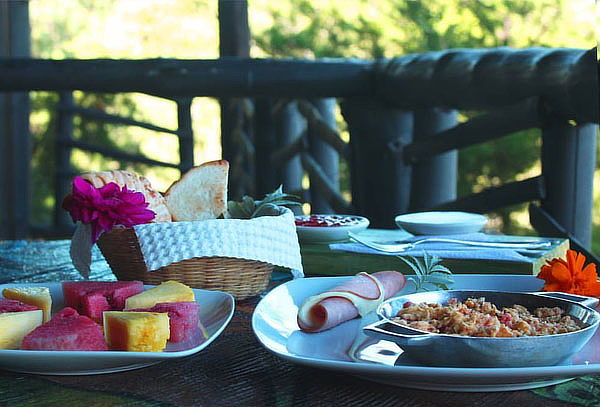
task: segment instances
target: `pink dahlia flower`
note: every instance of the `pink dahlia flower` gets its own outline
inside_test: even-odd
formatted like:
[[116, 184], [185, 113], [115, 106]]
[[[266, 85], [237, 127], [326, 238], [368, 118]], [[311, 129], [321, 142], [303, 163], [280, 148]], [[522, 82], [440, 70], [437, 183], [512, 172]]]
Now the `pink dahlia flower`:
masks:
[[102, 232], [110, 231], [115, 226], [131, 227], [138, 224], [150, 223], [155, 217], [155, 212], [146, 209], [148, 205], [142, 193], [128, 190], [126, 186], [120, 188], [118, 184], [111, 182], [100, 188], [95, 187], [80, 177], [75, 177], [73, 181], [73, 192], [65, 201], [63, 205], [69, 212], [74, 222], [80, 221], [91, 225], [92, 233], [92, 242], [95, 243]]

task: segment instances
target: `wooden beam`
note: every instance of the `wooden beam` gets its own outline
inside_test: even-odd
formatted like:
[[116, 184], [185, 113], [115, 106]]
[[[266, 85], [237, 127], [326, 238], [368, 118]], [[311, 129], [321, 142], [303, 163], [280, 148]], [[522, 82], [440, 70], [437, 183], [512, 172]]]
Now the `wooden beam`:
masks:
[[303, 98], [316, 97], [365, 95], [371, 92], [371, 62], [242, 59], [224, 57], [217, 60], [184, 60], [162, 59], [136, 60], [74, 60], [0, 59], [0, 90], [8, 91], [31, 90], [77, 90], [112, 93], [127, 92], [140, 92], [165, 97], [190, 96], [245, 97], [266, 96]]
[[[279, 173], [280, 179], [285, 191], [289, 193], [295, 193], [292, 191], [302, 191], [302, 179], [304, 173], [300, 159], [299, 153], [307, 150], [307, 144], [306, 121], [302, 115], [298, 111], [296, 102], [285, 100], [278, 100], [272, 110], [275, 122], [277, 138], [279, 149], [274, 152], [271, 157], [271, 167]], [[303, 208], [296, 206], [290, 208], [297, 214], [301, 214]]]
[[412, 168], [396, 157], [401, 153], [402, 147], [412, 141], [413, 133], [413, 116], [411, 112], [398, 109], [374, 99], [354, 98], [345, 100], [341, 105], [343, 116], [348, 124], [352, 152], [350, 165], [351, 171], [352, 201], [359, 214], [369, 217], [374, 228], [396, 228], [394, 221], [395, 215], [406, 213], [409, 207]]
[[481, 192], [463, 197], [456, 200], [431, 207], [426, 207], [416, 208], [416, 210], [435, 209], [449, 210], [453, 209], [479, 213], [486, 213], [500, 208], [531, 201], [544, 199], [545, 195], [545, 185], [543, 176], [538, 176], [524, 180], [508, 183], [498, 187], [488, 188]]
[[72, 92], [61, 92], [59, 96], [57, 128], [56, 132], [55, 153], [54, 196], [55, 198], [53, 220], [53, 228], [56, 230], [63, 230], [72, 228], [73, 224], [72, 220], [68, 213], [62, 209], [62, 202], [65, 196], [71, 192], [71, 175], [74, 171], [71, 161], [72, 145], [73, 141], [73, 111], [75, 106]]
[[158, 166], [181, 169], [181, 165], [161, 161], [148, 158], [142, 155], [136, 154], [132, 154], [96, 145], [78, 140], [60, 141], [63, 145], [91, 152], [98, 153], [104, 156], [113, 158], [118, 160], [122, 160], [141, 163], [153, 166]]
[[[416, 208], [430, 207], [438, 204], [456, 199], [458, 170], [458, 153], [455, 149], [441, 154], [432, 154], [414, 165], [412, 171], [412, 181], [410, 197], [410, 207], [412, 212]], [[442, 137], [443, 131], [456, 126], [457, 111], [447, 109], [437, 109], [418, 109], [414, 111], [414, 133], [413, 140], [417, 143], [421, 140], [426, 140], [432, 137]]]
[[130, 126], [134, 126], [158, 132], [168, 133], [169, 134], [177, 134], [177, 130], [174, 130], [139, 121], [129, 118], [109, 113], [99, 110], [91, 109], [73, 105], [70, 107], [65, 107], [59, 106], [59, 109], [100, 121], [114, 124]]
[[549, 118], [542, 129], [542, 172], [546, 180], [547, 190], [547, 197], [542, 202], [542, 208], [546, 211], [583, 244], [589, 248], [591, 243], [594, 172], [596, 165], [596, 150], [598, 126], [590, 124], [573, 125], [553, 118]]
[[333, 210], [337, 213], [350, 214], [355, 213], [356, 209], [341, 196], [337, 189], [320, 166], [310, 155], [311, 154], [305, 152], [300, 154], [302, 165], [308, 174], [311, 180], [311, 189], [316, 188], [323, 197], [330, 203]]
[[403, 151], [403, 156], [406, 161], [413, 164], [437, 154], [492, 140], [515, 132], [540, 126], [541, 122], [538, 110], [538, 99], [534, 98], [515, 105], [493, 111], [475, 118], [434, 135], [422, 138], [405, 147]]
[[[28, 89], [14, 89], [22, 92], [15, 93], [0, 93], [0, 239], [7, 238], [23, 238], [28, 236], [31, 187], [31, 138], [29, 122], [30, 104]], [[0, 1], [0, 59], [17, 58], [28, 58], [30, 54], [30, 35], [28, 1]]]
[[[326, 177], [328, 181], [328, 185], [332, 187], [336, 193], [339, 193], [339, 153], [335, 147], [337, 142], [338, 147], [344, 151], [347, 147], [335, 130], [337, 126], [334, 112], [336, 100], [332, 98], [326, 99], [318, 99], [310, 101], [301, 101], [297, 104], [301, 112], [307, 119], [307, 130], [310, 155], [320, 167], [322, 175]], [[326, 194], [321, 193], [322, 188], [320, 188], [313, 178], [313, 174], [309, 173], [310, 182], [311, 206], [313, 213], [331, 213], [333, 209], [333, 205], [328, 198]]]
[[347, 159], [349, 158], [350, 150], [349, 144], [342, 140], [339, 134], [335, 129], [336, 125], [335, 118], [332, 110], [325, 118], [317, 106], [327, 103], [331, 104], [336, 102], [329, 99], [328, 102], [324, 102], [316, 101], [317, 107], [307, 100], [299, 100], [297, 103], [298, 109], [305, 118], [309, 127], [316, 136], [333, 148], [343, 157]]
[[179, 167], [182, 174], [194, 166], [194, 137], [192, 123], [191, 109], [193, 98], [182, 98], [177, 100], [178, 128], [177, 133], [179, 141], [179, 152], [180, 162]]
[[561, 237], [568, 238], [570, 242], [570, 247], [575, 250], [584, 254], [589, 262], [593, 262], [599, 270], [600, 268], [600, 258], [590, 251], [587, 246], [565, 228], [548, 212], [539, 206], [532, 203], [529, 207], [530, 224], [543, 236], [548, 237]]

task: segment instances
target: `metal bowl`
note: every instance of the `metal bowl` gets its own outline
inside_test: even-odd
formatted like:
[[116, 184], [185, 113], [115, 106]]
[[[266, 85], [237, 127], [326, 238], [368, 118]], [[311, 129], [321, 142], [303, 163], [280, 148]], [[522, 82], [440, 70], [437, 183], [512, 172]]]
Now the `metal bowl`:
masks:
[[[470, 367], [504, 367], [547, 366], [563, 363], [580, 350], [592, 338], [600, 322], [600, 314], [584, 304], [596, 305], [599, 300], [586, 297], [566, 295], [562, 293], [556, 293], [557, 298], [548, 293], [519, 293], [494, 291], [451, 290], [410, 294], [393, 298], [382, 303], [377, 310], [380, 321], [362, 328], [366, 335], [395, 342], [403, 349], [410, 358], [422, 363], [439, 366]], [[407, 302], [416, 303], [424, 302], [445, 304], [453, 297], [459, 301], [481, 297], [501, 308], [520, 304], [531, 310], [540, 307], [559, 307], [583, 324], [584, 328], [576, 332], [542, 336], [504, 337], [474, 337], [432, 333], [407, 327], [391, 321]]]

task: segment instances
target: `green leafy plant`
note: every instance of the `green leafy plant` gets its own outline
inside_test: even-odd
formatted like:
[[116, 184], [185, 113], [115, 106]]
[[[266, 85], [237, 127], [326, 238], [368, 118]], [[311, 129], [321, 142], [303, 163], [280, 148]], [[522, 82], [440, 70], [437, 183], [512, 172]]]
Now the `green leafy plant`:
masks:
[[440, 264], [440, 258], [434, 255], [430, 256], [427, 252], [424, 252], [423, 260], [420, 260], [412, 256], [405, 257], [397, 256], [410, 267], [414, 272], [416, 276], [407, 278], [407, 280], [415, 284], [415, 291], [430, 291], [432, 286], [438, 289], [449, 290], [449, 285], [454, 283], [452, 272], [446, 267]]
[[230, 218], [247, 219], [263, 216], [276, 216], [282, 213], [282, 206], [287, 206], [300, 205], [300, 198], [294, 195], [284, 193], [281, 184], [276, 190], [268, 194], [261, 200], [256, 200], [249, 196], [243, 196], [241, 201], [228, 201], [227, 205], [228, 213]]

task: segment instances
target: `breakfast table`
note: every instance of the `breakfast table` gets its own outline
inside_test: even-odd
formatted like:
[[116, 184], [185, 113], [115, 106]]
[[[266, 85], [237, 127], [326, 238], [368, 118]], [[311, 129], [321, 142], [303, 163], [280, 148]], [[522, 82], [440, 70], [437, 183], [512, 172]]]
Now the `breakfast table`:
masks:
[[[105, 406], [147, 407], [154, 406], [311, 406], [329, 405], [350, 406], [502, 406], [525, 405], [529, 407], [578, 406], [600, 406], [600, 376], [586, 376], [557, 385], [531, 390], [488, 392], [454, 392], [411, 389], [377, 383], [343, 373], [293, 364], [272, 354], [261, 345], [252, 331], [251, 320], [253, 312], [261, 296], [236, 302], [234, 316], [222, 334], [204, 350], [189, 357], [165, 361], [148, 367], [116, 373], [89, 375], [37, 375], [0, 370], [0, 406], [84, 406], [88, 407]], [[69, 254], [69, 240], [43, 241], [16, 241], [0, 241], [0, 284], [15, 283], [43, 283], [83, 279], [72, 266]], [[91, 280], [116, 280], [114, 276], [98, 250], [94, 250]], [[268, 289], [274, 288], [290, 278], [287, 273], [275, 272]]]

